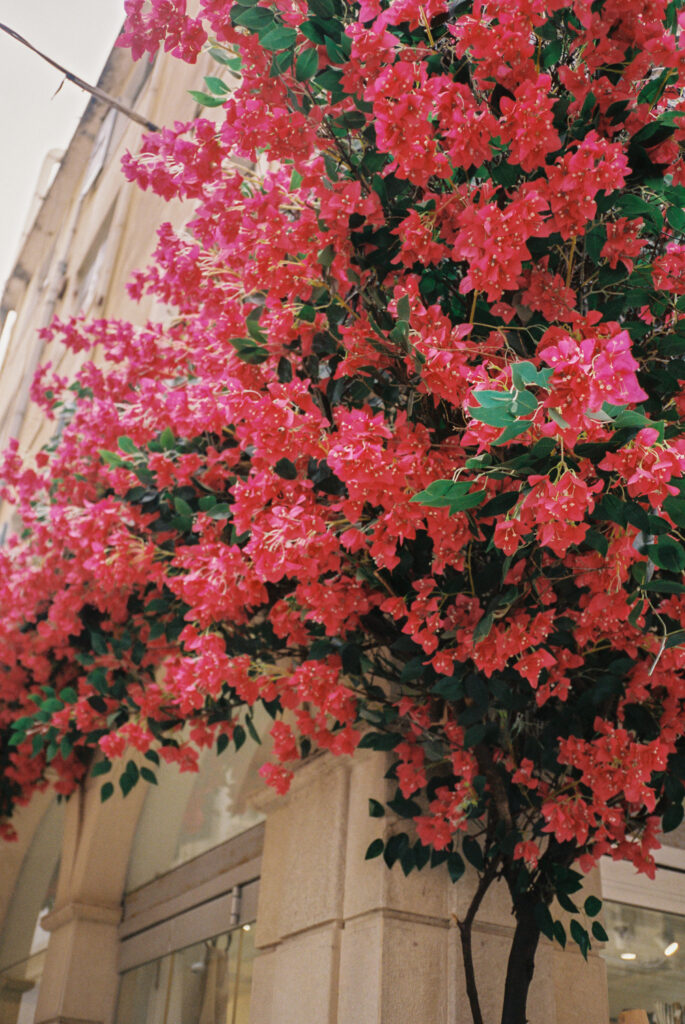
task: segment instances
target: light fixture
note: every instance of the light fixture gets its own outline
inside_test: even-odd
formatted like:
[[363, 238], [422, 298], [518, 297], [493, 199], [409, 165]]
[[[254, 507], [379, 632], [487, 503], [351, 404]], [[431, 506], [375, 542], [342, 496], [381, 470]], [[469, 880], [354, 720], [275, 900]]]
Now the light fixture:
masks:
[[[252, 929], [250, 924], [246, 924], [242, 926], [242, 930], [246, 932], [248, 932]], [[677, 949], [677, 945], [676, 943], [676, 947]], [[675, 952], [675, 950], [672, 951]], [[666, 954], [669, 955], [671, 954]]]
[[637, 954], [633, 952], [624, 952], [620, 954], [620, 959], [630, 961], [637, 959]]
[[666, 957], [670, 957], [678, 951], [679, 947], [679, 943], [677, 941], [673, 941], [668, 944], [664, 950], [664, 954]]

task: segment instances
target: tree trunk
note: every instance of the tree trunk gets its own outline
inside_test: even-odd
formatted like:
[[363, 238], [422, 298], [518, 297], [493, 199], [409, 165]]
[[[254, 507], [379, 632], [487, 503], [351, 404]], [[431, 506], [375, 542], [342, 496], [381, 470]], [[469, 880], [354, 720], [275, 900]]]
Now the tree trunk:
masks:
[[525, 897], [516, 901], [515, 910], [517, 921], [507, 967], [501, 1024], [527, 1024], [526, 1008], [529, 988], [534, 973], [535, 959], [540, 933], [534, 914], [535, 901]]

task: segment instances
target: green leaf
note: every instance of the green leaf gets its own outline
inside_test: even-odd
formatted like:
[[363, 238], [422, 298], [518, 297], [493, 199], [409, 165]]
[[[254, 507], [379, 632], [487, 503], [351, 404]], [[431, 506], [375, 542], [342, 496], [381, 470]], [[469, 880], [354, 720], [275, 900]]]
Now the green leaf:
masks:
[[591, 927], [593, 937], [597, 940], [601, 942], [608, 942], [609, 940], [608, 936], [604, 928], [600, 922], [594, 921]]
[[394, 749], [400, 739], [397, 735], [384, 733], [372, 732], [368, 732], [363, 735], [358, 745], [361, 749], [372, 749], [378, 751], [389, 751]]
[[124, 436], [118, 439], [118, 447], [127, 454], [137, 454], [139, 450], [131, 438]]
[[434, 481], [423, 491], [413, 496], [410, 500], [415, 503], [434, 508], [448, 508], [451, 514], [473, 508], [480, 504], [487, 492], [483, 490], [474, 492], [469, 491], [473, 483], [467, 482], [444, 480]]
[[566, 945], [566, 931], [561, 921], [555, 919], [554, 924], [554, 938], [563, 949]]
[[273, 51], [290, 49], [296, 43], [297, 37], [297, 33], [295, 29], [283, 26], [277, 26], [260, 36], [260, 43], [263, 48]]
[[277, 24], [274, 14], [270, 9], [260, 6], [254, 6], [248, 9], [242, 11], [239, 7], [232, 8], [239, 13], [231, 16], [234, 24], [259, 32], [273, 29]]
[[530, 425], [530, 421], [520, 420], [514, 422], [505, 428], [505, 430], [493, 441], [493, 445], [500, 445], [509, 441], [529, 429]]
[[650, 559], [660, 568], [670, 572], [679, 573], [685, 570], [685, 549], [679, 543], [669, 536], [661, 536], [655, 544], [647, 545], [644, 550]]
[[658, 432], [659, 436], [658, 440], [662, 443], [664, 439], [665, 421], [655, 421], [651, 420], [635, 410], [622, 410], [614, 419], [614, 425], [618, 428], [632, 428], [641, 429], [645, 427], [653, 428]]
[[335, 14], [335, 6], [332, 0], [308, 0], [308, 8], [316, 15], [321, 18], [328, 19], [332, 18]]
[[477, 840], [467, 835], [462, 838], [462, 848], [464, 855], [469, 862], [479, 871], [483, 870], [484, 864], [484, 859], [481, 847]]
[[247, 715], [245, 719], [245, 724], [250, 735], [254, 742], [261, 745], [261, 739], [254, 725], [251, 715]]
[[665, 833], [672, 831], [679, 827], [685, 816], [685, 807], [684, 809], [681, 801], [670, 805], [663, 815], [662, 820], [662, 831]]
[[584, 903], [584, 909], [586, 914], [590, 917], [595, 917], [600, 911], [602, 907], [602, 900], [594, 895], [592, 895], [587, 897]]
[[114, 786], [111, 782], [107, 782], [101, 787], [100, 794], [100, 799], [102, 803], [106, 802], [114, 793]]
[[447, 854], [447, 863], [448, 871], [451, 881], [454, 883], [458, 882], [464, 874], [466, 869], [464, 861], [458, 852], [454, 851]]
[[547, 46], [542, 52], [542, 66], [544, 69], [548, 69], [559, 62], [562, 54], [562, 40], [556, 39]]
[[382, 839], [376, 839], [368, 846], [365, 856], [365, 860], [373, 859], [381, 855], [384, 850], [384, 843]]
[[382, 804], [378, 801], [372, 798], [369, 798], [369, 816], [377, 818], [385, 816], [385, 810]]
[[139, 774], [137, 767], [135, 772], [131, 772], [127, 769], [119, 778], [119, 785], [124, 797], [126, 797], [138, 782]]
[[258, 364], [264, 362], [268, 357], [268, 353], [251, 338], [237, 338], [229, 339], [229, 343], [233, 346], [239, 358], [243, 361], [250, 364]]
[[586, 929], [584, 929], [577, 919], [572, 919], [570, 926], [570, 931], [572, 937], [579, 947], [581, 953], [586, 960], [590, 946], [590, 936]]
[[72, 687], [65, 687], [60, 691], [59, 696], [64, 703], [75, 703], [78, 699], [78, 695], [76, 690]]
[[321, 266], [325, 267], [329, 267], [332, 263], [335, 256], [335, 249], [334, 245], [330, 244], [320, 250], [317, 258]]
[[395, 797], [387, 802], [387, 806], [397, 815], [404, 818], [413, 818], [421, 814], [421, 808], [416, 801], [403, 797], [398, 790]]
[[577, 913], [578, 909], [574, 902], [570, 899], [568, 895], [563, 892], [557, 891], [556, 898], [560, 906], [569, 913]]
[[546, 936], [549, 940], [554, 940], [554, 922], [548, 906], [543, 903], [539, 903], [534, 908], [534, 917], [542, 934]]
[[190, 505], [183, 499], [179, 497], [175, 497], [173, 502], [176, 513], [180, 516], [192, 519], [194, 512]]
[[284, 479], [293, 480], [297, 478], [297, 469], [294, 463], [289, 459], [283, 456], [274, 466], [274, 472]]
[[230, 518], [231, 514], [231, 507], [226, 503], [217, 503], [207, 510], [206, 514], [211, 518], [215, 520], [221, 520]]
[[105, 465], [120, 467], [125, 467], [127, 464], [125, 460], [115, 453], [107, 450], [101, 449], [99, 451], [99, 455], [102, 461]]
[[528, 416], [534, 413], [537, 409], [538, 403], [534, 396], [526, 390], [516, 392], [511, 407], [511, 411], [515, 416], [520, 417]]
[[548, 368], [539, 370], [529, 361], [518, 362], [511, 364], [512, 383], [516, 389], [520, 391], [529, 386], [547, 387], [553, 372], [552, 368]]
[[666, 218], [670, 226], [680, 233], [685, 233], [685, 210], [676, 206], [672, 206], [667, 211]]
[[51, 714], [60, 711], [64, 708], [64, 704], [62, 700], [52, 697], [54, 698], [49, 698], [42, 703], [41, 710], [42, 710]]
[[158, 781], [156, 776], [154, 772], [146, 767], [141, 767], [140, 772], [141, 777], [146, 781], [151, 784], [158, 785]]
[[111, 761], [104, 757], [102, 760], [96, 762], [91, 769], [91, 777], [97, 777], [106, 774], [111, 770], [112, 766]]
[[207, 87], [211, 93], [218, 96], [225, 97], [230, 91], [230, 86], [221, 79], [215, 76], [207, 76], [204, 80]]
[[167, 451], [174, 448], [175, 442], [175, 436], [172, 429], [167, 426], [158, 437], [163, 449]]
[[685, 585], [675, 581], [665, 580], [652, 580], [643, 584], [643, 590], [659, 593], [685, 593]]
[[409, 845], [407, 834], [402, 832], [391, 836], [386, 842], [383, 857], [388, 868], [392, 868], [395, 862], [402, 856]]
[[200, 105], [208, 108], [222, 106], [225, 101], [225, 97], [220, 97], [194, 90], [189, 90], [189, 95]]
[[397, 317], [399, 321], [405, 322], [409, 321], [411, 309], [410, 308], [410, 301], [408, 295], [402, 295], [397, 302]]
[[295, 74], [296, 80], [302, 82], [307, 81], [315, 75], [318, 69], [319, 59], [317, 51], [311, 47], [300, 52], [297, 58], [295, 68]]
[[439, 680], [432, 688], [432, 692], [440, 696], [449, 701], [455, 701], [464, 698], [464, 687], [463, 680], [453, 677], [447, 677]]
[[663, 222], [660, 210], [656, 204], [651, 204], [635, 195], [628, 194], [618, 196], [614, 204], [614, 208], [621, 214], [632, 218], [636, 218], [640, 216], [644, 217], [651, 221], [653, 225], [657, 230], [661, 230]]
[[473, 633], [473, 640], [474, 644], [480, 642], [488, 636], [492, 627], [494, 619], [492, 613], [488, 613], [479, 620]]
[[666, 650], [667, 649], [680, 646], [685, 642], [685, 630], [681, 629], [673, 632], [668, 635], [665, 645]]
[[239, 71], [242, 66], [242, 61], [239, 55], [230, 54], [218, 47], [213, 47], [208, 50], [210, 55], [217, 63], [230, 68], [234, 71]]

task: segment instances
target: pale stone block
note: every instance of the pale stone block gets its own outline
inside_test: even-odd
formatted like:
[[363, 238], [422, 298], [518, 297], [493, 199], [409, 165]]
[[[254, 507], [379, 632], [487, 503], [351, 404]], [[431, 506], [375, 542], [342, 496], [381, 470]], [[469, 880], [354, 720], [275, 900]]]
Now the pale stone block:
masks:
[[118, 985], [117, 962], [118, 940], [117, 929], [114, 924], [80, 918], [73, 920], [52, 932], [36, 1013], [36, 1024], [66, 1018], [110, 1024], [114, 1015]]
[[338, 979], [340, 952], [340, 925], [332, 924], [289, 937], [274, 950], [268, 953], [262, 964], [261, 958], [256, 961], [253, 990], [256, 994], [262, 979], [266, 979], [268, 990], [260, 994], [251, 1008], [251, 1024], [337, 1024]]
[[448, 941], [449, 931], [446, 927], [386, 911], [376, 911], [347, 923], [342, 936], [338, 1015], [336, 1024], [405, 1024], [412, 1023], [448, 1024]]
[[348, 764], [339, 760], [319, 758], [299, 769], [292, 789], [287, 797], [274, 804], [266, 823], [256, 936], [257, 947], [275, 945], [288, 935], [332, 921], [341, 922], [348, 804]]
[[341, 953], [338, 1016], [337, 1024], [356, 1024], [361, 1021], [370, 1024], [378, 1024], [381, 1018], [383, 991], [383, 973], [384, 967], [382, 951], [383, 935], [383, 919], [381, 913], [371, 913], [347, 923], [341, 938]]
[[257, 952], [253, 962], [250, 1010], [250, 1024], [268, 1024], [272, 1019], [272, 1009], [274, 998], [274, 978], [276, 967], [277, 947], [271, 947]]
[[556, 1011], [555, 1024], [605, 1024], [609, 1019], [609, 1004], [605, 962], [598, 954], [590, 953], [586, 964], [579, 952], [573, 951], [563, 952], [557, 948], [551, 951], [554, 964], [554, 980]]
[[387, 838], [395, 831], [410, 831], [412, 823], [408, 821], [393, 822], [394, 815], [376, 819], [369, 816], [368, 803], [370, 797], [381, 801], [391, 798], [395, 787], [382, 777], [388, 766], [388, 760], [374, 751], [367, 756], [360, 757], [351, 764], [350, 778], [349, 817], [345, 874], [344, 916], [346, 920], [357, 915], [382, 907], [446, 920], [448, 912], [446, 898], [449, 882], [445, 868], [432, 869], [428, 866], [405, 877], [400, 865], [396, 863], [390, 871], [381, 857], [366, 861], [365, 854], [371, 842], [378, 837]]

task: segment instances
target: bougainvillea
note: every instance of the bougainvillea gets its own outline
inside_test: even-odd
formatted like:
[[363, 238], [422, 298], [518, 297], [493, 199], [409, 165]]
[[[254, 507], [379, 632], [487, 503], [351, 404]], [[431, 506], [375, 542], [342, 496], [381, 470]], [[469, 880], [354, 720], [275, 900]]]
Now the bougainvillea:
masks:
[[[287, 789], [294, 763], [313, 747], [347, 755], [362, 746], [392, 752], [397, 792], [390, 809], [411, 824], [368, 849], [406, 871], [444, 862], [456, 881], [470, 860], [481, 881], [461, 928], [472, 1017], [481, 1022], [470, 956], [470, 925], [487, 886], [503, 877], [518, 919], [501, 1020], [521, 1024], [539, 934], [566, 941], [565, 927], [549, 911], [554, 895], [573, 916], [569, 931], [584, 953], [603, 934], [593, 897], [577, 906], [580, 874], [605, 854], [651, 872], [658, 833], [680, 823], [685, 769], [685, 440], [681, 422], [685, 404], [685, 50], [680, 47], [681, 3], [662, 0], [425, 0], [202, 0], [193, 18], [180, 0], [127, 0], [126, 42], [137, 55], [163, 46], [191, 63], [208, 47], [218, 66], [196, 98], [217, 113], [148, 136], [123, 169], [141, 188], [196, 203], [186, 234], [162, 226], [153, 265], [132, 280], [133, 295], [150, 292], [179, 311], [171, 324], [57, 322], [45, 332], [77, 350], [102, 352], [69, 383], [41, 370], [33, 395], [63, 426], [50, 449], [24, 465], [12, 447], [3, 460], [4, 495], [18, 505], [26, 532], [2, 551], [0, 636], [3, 811], [50, 781], [68, 794], [100, 751], [94, 771], [105, 775], [129, 746], [144, 754], [148, 779], [161, 758], [192, 771], [202, 746], [243, 742], [258, 703], [272, 714], [274, 759], [262, 772], [279, 792]], [[118, 781], [126, 793], [142, 772], [130, 759]]]

